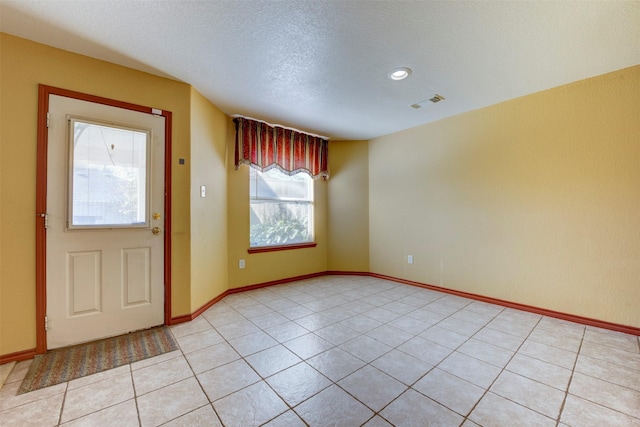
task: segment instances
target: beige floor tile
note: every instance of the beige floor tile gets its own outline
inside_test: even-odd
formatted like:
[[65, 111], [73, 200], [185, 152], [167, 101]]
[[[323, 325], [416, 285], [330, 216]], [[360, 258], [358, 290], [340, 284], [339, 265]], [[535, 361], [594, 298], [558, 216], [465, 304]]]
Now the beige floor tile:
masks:
[[575, 371], [593, 377], [613, 383], [640, 392], [640, 372], [624, 366], [598, 359], [592, 358], [587, 356], [579, 355], [576, 365]]
[[266, 349], [274, 346], [279, 343], [263, 331], [259, 331], [230, 340], [229, 344], [243, 357]]
[[163, 427], [224, 427], [210, 404], [204, 406], [179, 417], [163, 425]]
[[246, 320], [243, 316], [232, 308], [228, 306], [224, 311], [220, 310], [212, 311], [218, 304], [205, 312], [203, 315], [206, 319], [212, 326], [216, 328], [229, 324], [237, 322]]
[[210, 330], [213, 328], [203, 315], [191, 321], [186, 322], [170, 327], [172, 333], [175, 338], [181, 337], [195, 333]]
[[318, 313], [312, 314], [295, 320], [295, 322], [309, 331], [313, 332], [314, 331], [336, 323], [338, 323], [335, 320]]
[[278, 311], [278, 313], [290, 320], [298, 319], [309, 315], [313, 313], [313, 311], [303, 306], [298, 305], [286, 308], [285, 308]]
[[434, 325], [448, 317], [448, 314], [438, 313], [434, 311], [429, 310], [428, 307], [421, 307], [407, 314], [407, 317], [413, 318], [429, 325]]
[[259, 426], [283, 413], [288, 410], [287, 406], [277, 394], [273, 392], [263, 380], [257, 383], [232, 394], [213, 403], [214, 408], [219, 415], [221, 420], [226, 427], [248, 427]]
[[383, 323], [369, 317], [363, 314], [359, 314], [343, 321], [339, 324], [348, 327], [357, 331], [360, 333], [366, 333], [370, 331], [383, 325]]
[[135, 427], [139, 426], [138, 414], [136, 404], [134, 398], [126, 401], [90, 414], [61, 425], [65, 427], [83, 427], [104, 426], [111, 425], [121, 427]]
[[225, 340], [219, 333], [212, 329], [210, 329], [177, 338], [178, 345], [185, 354], [207, 347], [217, 344]]
[[590, 427], [615, 426], [636, 427], [640, 427], [640, 419], [631, 417], [620, 412], [605, 407], [570, 394], [567, 397], [560, 420], [567, 425], [571, 426]]
[[501, 306], [485, 302], [479, 301], [474, 301], [466, 306], [465, 309], [471, 311], [487, 315], [494, 317], [501, 313], [505, 308]]
[[366, 423], [362, 426], [365, 427], [393, 427], [393, 426], [381, 417], [377, 415], [376, 415]]
[[523, 325], [519, 323], [512, 322], [508, 320], [496, 316], [492, 321], [488, 323], [486, 327], [508, 333], [512, 335], [518, 336], [524, 339], [528, 336], [533, 329], [534, 325]]
[[458, 352], [454, 352], [441, 363], [437, 367], [484, 389], [488, 388], [501, 372], [500, 368], [490, 364]]
[[477, 340], [513, 351], [516, 351], [524, 341], [524, 338], [494, 329], [488, 328], [484, 328], [474, 335], [473, 338]]
[[197, 375], [198, 380], [202, 386], [208, 397], [212, 402], [259, 381], [260, 377], [255, 372], [244, 360], [241, 359]]
[[151, 392], [145, 395], [137, 397], [138, 410], [142, 426], [156, 426], [184, 415], [207, 404], [208, 400], [195, 378], [189, 378]]
[[556, 388], [562, 391], [566, 391], [572, 372], [571, 370], [521, 354], [516, 354], [506, 368], [509, 371]]
[[11, 362], [0, 365], [0, 388], [3, 386], [10, 374], [16, 364], [15, 360], [14, 362]]
[[267, 302], [266, 305], [272, 309], [277, 311], [285, 309], [291, 307], [295, 306], [297, 303], [293, 301], [288, 298], [279, 298], [281, 299], [277, 299]]
[[406, 332], [391, 326], [387, 324], [384, 324], [366, 333], [366, 335], [378, 341], [388, 345], [392, 347], [396, 347], [413, 338], [413, 334]]
[[631, 352], [585, 340], [580, 350], [580, 354], [628, 367], [637, 371], [640, 371], [640, 353]]
[[395, 313], [403, 316], [410, 312], [415, 310], [416, 308], [415, 306], [404, 303], [401, 302], [396, 300], [389, 303], [385, 305], [386, 309]]
[[467, 415], [484, 394], [485, 390], [444, 371], [436, 368], [415, 384], [413, 388], [448, 408], [463, 416]]
[[359, 359], [347, 352], [337, 347], [328, 350], [305, 361], [333, 381], [338, 381], [365, 365], [365, 362]]
[[71, 390], [66, 393], [61, 420], [63, 422], [67, 422], [131, 399], [135, 396], [131, 376], [128, 372], [126, 374], [104, 380]]
[[67, 383], [63, 383], [48, 387], [36, 390], [31, 392], [18, 395], [17, 393], [21, 387], [21, 382], [12, 382], [14, 383], [5, 384], [0, 391], [0, 411], [6, 410], [50, 397], [59, 394], [63, 394], [67, 388]]
[[370, 363], [376, 368], [402, 382], [407, 385], [411, 385], [433, 368], [433, 366], [408, 354], [395, 349]]
[[334, 346], [332, 343], [312, 333], [307, 334], [284, 343], [282, 344], [302, 359], [304, 360], [314, 356]]
[[[193, 321], [170, 327], [182, 349], [115, 369], [18, 396], [17, 391], [32, 361], [17, 362], [0, 391], [0, 425], [10, 427], [28, 425], [102, 425], [159, 425], [180, 426], [265, 425], [269, 427], [323, 426], [327, 425], [380, 427], [440, 424], [469, 427], [504, 425], [557, 425], [561, 427], [640, 426], [640, 342], [637, 337], [370, 277], [326, 276], [229, 295]], [[215, 409], [221, 409], [225, 419], [219, 419]]]
[[561, 329], [556, 329], [552, 330], [541, 328], [535, 328], [529, 336], [528, 339], [534, 341], [542, 343], [569, 351], [575, 353], [577, 353], [580, 347], [582, 340], [582, 336], [571, 333], [566, 333]]
[[337, 386], [333, 385], [297, 406], [294, 410], [310, 427], [333, 426], [360, 426], [374, 415], [372, 411]]
[[185, 356], [194, 373], [198, 374], [203, 372], [231, 362], [240, 358], [240, 356], [226, 341], [200, 350], [189, 353]]
[[436, 343], [452, 350], [456, 349], [470, 338], [468, 337], [457, 333], [437, 326], [433, 326], [419, 334], [420, 337]]
[[560, 413], [561, 406], [565, 397], [564, 392], [546, 385], [508, 371], [504, 371], [497, 379], [492, 386], [490, 390], [494, 393], [553, 419], [556, 419]]
[[510, 361], [515, 352], [481, 341], [472, 338], [459, 347], [457, 351], [502, 368]]
[[368, 365], [357, 371], [338, 382], [338, 385], [375, 412], [378, 412], [406, 390], [409, 387], [377, 369]]
[[259, 375], [265, 378], [296, 364], [300, 362], [301, 359], [282, 345], [278, 345], [246, 357], [245, 360], [257, 371]]
[[397, 349], [421, 360], [431, 365], [436, 365], [452, 353], [452, 349], [445, 347], [433, 342], [424, 339], [420, 337], [414, 337], [403, 344], [397, 347]]
[[286, 403], [292, 407], [307, 399], [333, 383], [306, 363], [302, 362], [284, 370], [266, 379], [267, 382]]
[[422, 321], [406, 315], [404, 315], [389, 322], [388, 324], [393, 327], [400, 329], [413, 335], [416, 335], [424, 331], [432, 325]]
[[27, 403], [23, 405], [0, 411], [0, 424], [6, 427], [40, 427], [57, 426], [59, 419], [64, 397], [64, 393], [59, 393], [45, 398]]
[[249, 320], [261, 329], [266, 329], [272, 326], [274, 326], [288, 322], [291, 320], [281, 314], [277, 312], [270, 312], [259, 316], [249, 317]]
[[318, 336], [334, 345], [339, 345], [344, 343], [348, 341], [361, 335], [361, 333], [349, 327], [342, 323], [334, 324], [324, 328], [322, 328], [314, 332]]
[[25, 377], [33, 360], [34, 359], [22, 361], [16, 363], [12, 370], [5, 380], [5, 384], [8, 384], [19, 381], [21, 382]]
[[168, 360], [164, 362], [140, 369], [132, 372], [134, 386], [135, 386], [136, 395], [140, 396], [150, 392], [185, 379], [194, 375], [193, 372], [184, 357], [181, 357]]
[[389, 346], [365, 335], [363, 335], [341, 345], [340, 347], [354, 356], [368, 363], [376, 359], [393, 349]]
[[370, 311], [363, 313], [366, 316], [383, 323], [387, 323], [399, 317], [399, 315], [382, 307], [378, 307]]
[[584, 340], [633, 353], [640, 353], [640, 345], [638, 337], [628, 334], [589, 326], [585, 330]]
[[171, 352], [165, 353], [158, 356], [153, 357], [141, 360], [130, 364], [131, 370], [132, 371], [140, 369], [153, 365], [164, 362], [171, 359], [172, 359], [184, 356], [181, 350], [177, 350]]
[[269, 313], [274, 313], [273, 309], [264, 304], [257, 302], [253, 304], [235, 308], [237, 309], [235, 310], [248, 319], [252, 319]]
[[566, 350], [533, 341], [526, 340], [516, 354], [521, 354], [563, 367], [569, 369], [573, 369], [575, 362], [577, 358], [577, 354]]
[[306, 427], [306, 425], [300, 418], [293, 410], [289, 410], [264, 425], [264, 427]]
[[467, 322], [475, 324], [478, 326], [483, 327], [495, 317], [494, 315], [478, 313], [477, 311], [471, 311], [464, 308], [451, 315], [451, 318], [463, 320]]
[[636, 418], [640, 418], [640, 392], [635, 390], [624, 387], [579, 373], [574, 373], [569, 389], [569, 393], [609, 408], [619, 411]]
[[413, 427], [422, 427], [431, 425], [435, 419], [442, 426], [459, 426], [463, 420], [461, 416], [417, 392], [411, 389], [409, 389], [379, 413], [380, 415], [387, 420], [394, 426]]
[[72, 390], [86, 385], [102, 381], [111, 378], [132, 373], [131, 372], [131, 368], [129, 364], [115, 368], [100, 372], [75, 379], [68, 382], [68, 390]]
[[500, 427], [516, 425], [521, 426], [554, 427], [556, 424], [555, 420], [547, 417], [509, 400], [489, 392], [482, 399], [471, 413], [469, 419], [484, 427]]
[[282, 343], [306, 334], [310, 332], [309, 331], [296, 323], [291, 321], [285, 323], [265, 329], [266, 334], [267, 333], [279, 342]]
[[465, 336], [470, 337], [482, 328], [482, 326], [464, 320], [458, 319], [452, 317], [448, 317], [437, 324], [439, 327], [453, 331]]
[[515, 323], [533, 327], [541, 320], [543, 316], [533, 313], [526, 312], [510, 308], [507, 308], [499, 314], [495, 319], [500, 319]]

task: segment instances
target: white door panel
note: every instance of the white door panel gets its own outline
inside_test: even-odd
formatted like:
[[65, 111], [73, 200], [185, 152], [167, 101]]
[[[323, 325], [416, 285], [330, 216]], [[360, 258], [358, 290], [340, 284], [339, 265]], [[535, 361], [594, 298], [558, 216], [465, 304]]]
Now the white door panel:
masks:
[[[147, 114], [55, 95], [50, 95], [48, 152], [47, 199], [48, 224], [47, 229], [47, 348], [52, 349], [121, 334], [162, 324], [164, 320], [164, 235], [164, 118]], [[81, 123], [98, 123], [91, 153], [83, 153], [78, 130], [74, 138], [72, 128], [75, 118]], [[144, 142], [134, 142], [139, 150], [131, 149], [133, 142], [125, 143], [105, 135], [112, 131], [116, 133], [122, 128], [135, 130], [132, 134], [143, 134]], [[123, 163], [123, 159], [144, 156], [139, 167]]]

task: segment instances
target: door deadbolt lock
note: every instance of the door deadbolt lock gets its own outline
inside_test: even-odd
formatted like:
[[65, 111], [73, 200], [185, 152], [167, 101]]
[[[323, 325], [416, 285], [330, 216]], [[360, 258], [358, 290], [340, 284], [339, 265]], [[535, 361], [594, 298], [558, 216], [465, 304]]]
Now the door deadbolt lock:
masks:
[[159, 220], [161, 217], [160, 213], [153, 213], [152, 218], [155, 220]]
[[152, 228], [152, 232], [155, 236], [156, 235], [160, 234], [161, 230], [159, 227], [154, 227]]

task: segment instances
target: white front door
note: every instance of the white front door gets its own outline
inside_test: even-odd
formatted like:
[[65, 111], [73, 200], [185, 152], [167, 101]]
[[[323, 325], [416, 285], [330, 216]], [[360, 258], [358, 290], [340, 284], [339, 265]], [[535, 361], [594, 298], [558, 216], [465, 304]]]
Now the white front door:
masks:
[[124, 109], [56, 95], [50, 95], [47, 172], [46, 285], [47, 350], [117, 335], [162, 324], [164, 320], [164, 137], [164, 117]]

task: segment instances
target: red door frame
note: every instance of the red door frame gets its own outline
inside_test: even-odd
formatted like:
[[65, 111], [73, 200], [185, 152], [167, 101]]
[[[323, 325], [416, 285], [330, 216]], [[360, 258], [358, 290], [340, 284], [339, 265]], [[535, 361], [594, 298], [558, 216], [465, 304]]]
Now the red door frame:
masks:
[[49, 95], [55, 95], [146, 113], [160, 115], [165, 117], [165, 159], [164, 208], [165, 213], [164, 234], [164, 323], [168, 326], [171, 322], [171, 164], [172, 130], [172, 113], [168, 111], [159, 111], [148, 107], [40, 84], [38, 88], [37, 160], [36, 185], [36, 354], [46, 353], [46, 332], [45, 327], [46, 305], [46, 242], [45, 215], [47, 211], [47, 166], [48, 138], [47, 115], [49, 108]]

